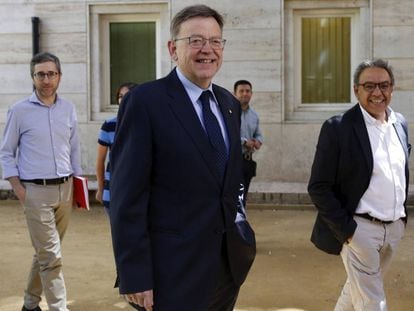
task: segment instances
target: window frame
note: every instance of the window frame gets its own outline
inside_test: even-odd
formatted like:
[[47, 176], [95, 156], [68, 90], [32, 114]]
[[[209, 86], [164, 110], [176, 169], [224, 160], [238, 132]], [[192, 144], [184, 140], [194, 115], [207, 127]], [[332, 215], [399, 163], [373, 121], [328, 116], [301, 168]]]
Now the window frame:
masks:
[[[372, 45], [371, 40], [369, 17], [368, 1], [357, 1], [354, 6], [339, 5], [334, 8], [332, 4], [326, 7], [318, 7], [315, 1], [285, 1], [285, 17], [286, 21], [285, 26], [285, 63], [284, 67], [285, 71], [284, 100], [284, 117], [285, 121], [301, 122], [306, 121], [320, 121], [326, 119], [332, 115], [340, 113], [349, 108], [357, 101], [352, 90], [352, 74], [359, 62], [369, 57], [369, 53]], [[350, 52], [351, 68], [350, 67], [351, 75], [349, 78], [351, 82], [350, 95], [351, 103], [302, 103], [302, 49], [301, 40], [302, 36], [301, 25], [301, 19], [304, 17], [332, 17], [351, 17], [351, 48]]]
[[[156, 77], [159, 78], [170, 69], [171, 63], [167, 48], [163, 48], [162, 43], [168, 41], [169, 37], [169, 22], [168, 3], [160, 2], [158, 3], [143, 3], [133, 4], [129, 3], [111, 4], [92, 4], [88, 5], [89, 45], [88, 57], [89, 69], [88, 73], [89, 77], [89, 108], [90, 114], [89, 119], [92, 121], [102, 121], [114, 115], [119, 108], [115, 105], [111, 105], [110, 76], [110, 23], [115, 22], [155, 22], [156, 28], [155, 35], [156, 49]], [[164, 61], [168, 59], [168, 63]]]

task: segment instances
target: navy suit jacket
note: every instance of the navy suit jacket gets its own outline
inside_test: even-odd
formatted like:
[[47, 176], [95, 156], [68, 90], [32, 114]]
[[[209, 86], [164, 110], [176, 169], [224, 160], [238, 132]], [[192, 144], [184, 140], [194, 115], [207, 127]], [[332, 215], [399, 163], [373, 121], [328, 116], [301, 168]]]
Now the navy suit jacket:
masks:
[[111, 151], [111, 192], [110, 217], [116, 263], [120, 278], [120, 293], [133, 293], [153, 289], [155, 310], [207, 310], [209, 299], [215, 284], [221, 256], [222, 243], [227, 243], [229, 263], [235, 283], [241, 285], [251, 266], [239, 261], [233, 252], [238, 242], [235, 223], [241, 177], [240, 118], [240, 105], [231, 93], [221, 87], [212, 85], [226, 125], [229, 141], [229, 157], [223, 185], [215, 167], [214, 154], [202, 125], [182, 84], [174, 70], [164, 78], [141, 85], [129, 92], [119, 111], [115, 142]]
[[[361, 198], [369, 185], [373, 169], [373, 159], [371, 147], [367, 130], [361, 110], [357, 104], [342, 115], [333, 117], [326, 121], [322, 126], [313, 163], [308, 189], [311, 198], [317, 209], [318, 213], [311, 237], [311, 241], [320, 249], [330, 254], [339, 254], [345, 241], [353, 235], [357, 225], [353, 218], [356, 209]], [[408, 162], [410, 147], [408, 140], [407, 127], [405, 119], [401, 114], [396, 113], [397, 121], [394, 126], [405, 153], [406, 163], [405, 169], [406, 179], [406, 196], [408, 192], [409, 177]]]

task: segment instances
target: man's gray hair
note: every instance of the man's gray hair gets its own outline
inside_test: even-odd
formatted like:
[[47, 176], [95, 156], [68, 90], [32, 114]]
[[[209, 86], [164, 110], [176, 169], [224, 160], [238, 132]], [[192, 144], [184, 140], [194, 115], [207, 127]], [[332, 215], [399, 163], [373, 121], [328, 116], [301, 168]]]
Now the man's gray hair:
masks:
[[223, 30], [224, 22], [224, 17], [215, 10], [205, 5], [194, 5], [186, 7], [177, 13], [174, 17], [171, 22], [170, 31], [171, 39], [175, 40], [180, 30], [181, 24], [189, 19], [197, 17], [206, 17], [204, 18], [212, 17], [216, 20], [219, 25], [221, 30]]
[[381, 68], [385, 69], [388, 73], [391, 80], [392, 85], [394, 85], [394, 76], [392, 67], [389, 65], [388, 61], [381, 59], [376, 59], [372, 60], [366, 60], [360, 63], [356, 69], [353, 77], [353, 81], [354, 85], [358, 85], [360, 81], [359, 80], [361, 74], [365, 69], [370, 68]]

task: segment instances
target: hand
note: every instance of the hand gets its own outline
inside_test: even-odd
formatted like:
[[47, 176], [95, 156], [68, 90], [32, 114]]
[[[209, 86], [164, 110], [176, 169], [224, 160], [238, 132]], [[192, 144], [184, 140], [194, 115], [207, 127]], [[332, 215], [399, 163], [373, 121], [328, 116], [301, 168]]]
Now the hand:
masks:
[[101, 189], [98, 189], [95, 196], [97, 201], [101, 203], [103, 203], [102, 196], [103, 198], [103, 193]]
[[16, 195], [22, 205], [25, 201], [26, 190], [24, 186], [20, 181], [19, 177], [17, 176], [13, 176], [8, 178], [8, 180], [12, 188], [15, 195]]
[[262, 144], [260, 141], [256, 140], [254, 140], [254, 148], [257, 150], [259, 150]]
[[246, 140], [244, 144], [244, 146], [245, 146], [247, 150], [252, 151], [254, 151], [255, 145], [255, 141], [253, 140]]
[[21, 186], [17, 186], [13, 187], [13, 191], [19, 200], [22, 205], [25, 201], [26, 190], [22, 184], [19, 185]]
[[147, 290], [147, 291], [135, 293], [133, 294], [128, 294], [124, 295], [126, 300], [129, 302], [135, 303], [141, 307], [144, 307], [146, 311], [152, 311], [153, 309], [153, 290]]

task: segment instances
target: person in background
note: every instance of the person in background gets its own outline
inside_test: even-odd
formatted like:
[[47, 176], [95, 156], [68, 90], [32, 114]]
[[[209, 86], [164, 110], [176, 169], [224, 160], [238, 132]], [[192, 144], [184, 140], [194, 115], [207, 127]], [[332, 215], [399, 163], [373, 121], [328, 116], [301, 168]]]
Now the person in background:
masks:
[[[110, 176], [110, 165], [109, 160], [105, 170], [105, 164], [108, 153], [109, 153], [114, 140], [114, 135], [117, 122], [117, 116], [104, 121], [99, 132], [96, 165], [97, 190], [95, 199], [103, 204], [107, 213], [109, 213], [110, 192], [109, 188]], [[133, 87], [137, 86], [136, 83], [129, 82], [121, 84], [117, 89], [116, 94], [116, 101], [119, 106], [123, 98]]]
[[259, 125], [260, 122], [258, 114], [250, 106], [250, 102], [252, 95], [252, 84], [246, 80], [237, 80], [234, 85], [234, 95], [239, 100], [242, 109], [241, 118], [241, 139], [243, 158], [243, 171], [244, 193], [243, 203], [246, 207], [246, 201], [251, 180], [256, 174], [257, 163], [253, 159], [253, 154], [255, 151], [260, 149], [263, 143], [263, 137]]
[[223, 88], [212, 83], [213, 78], [221, 67], [225, 42], [223, 35], [223, 16], [206, 5], [195, 5], [183, 8], [171, 21], [171, 37], [168, 43], [169, 53], [177, 65], [166, 77], [140, 85], [132, 90], [120, 107], [114, 144], [111, 153], [111, 193], [110, 218], [115, 258], [120, 280], [120, 292], [140, 310], [183, 311], [233, 311], [240, 287], [247, 275], [253, 260], [245, 260], [245, 249], [240, 242], [241, 237], [236, 226], [236, 218], [242, 167], [240, 144], [240, 105], [234, 96]]
[[312, 168], [308, 189], [310, 196], [318, 211], [311, 238], [312, 242], [320, 249], [331, 254], [340, 254], [347, 274], [347, 279], [335, 307], [334, 311], [386, 311], [387, 306], [383, 282], [383, 277], [389, 266], [404, 232], [407, 216], [406, 203], [409, 180], [408, 158], [411, 146], [408, 141], [407, 124], [403, 116], [389, 108], [395, 83], [393, 72], [387, 61], [378, 59], [361, 62], [355, 71], [353, 90], [359, 103], [341, 115], [332, 117], [322, 125]]
[[28, 229], [35, 252], [24, 297], [23, 311], [41, 311], [39, 305], [43, 291], [50, 311], [67, 311], [67, 301], [65, 284], [62, 272], [62, 260], [61, 243], [67, 229], [72, 208], [73, 192], [73, 184], [72, 175], [78, 176], [82, 173], [80, 158], [80, 146], [75, 106], [58, 95], [57, 91], [62, 75], [60, 60], [54, 55], [43, 51], [31, 59], [30, 69], [34, 90], [31, 96], [16, 103], [9, 109], [0, 152], [0, 159], [3, 169], [3, 178], [9, 181], [24, 210]]

